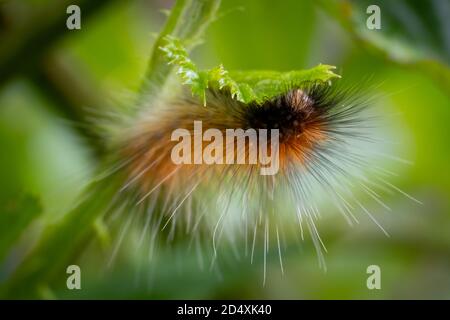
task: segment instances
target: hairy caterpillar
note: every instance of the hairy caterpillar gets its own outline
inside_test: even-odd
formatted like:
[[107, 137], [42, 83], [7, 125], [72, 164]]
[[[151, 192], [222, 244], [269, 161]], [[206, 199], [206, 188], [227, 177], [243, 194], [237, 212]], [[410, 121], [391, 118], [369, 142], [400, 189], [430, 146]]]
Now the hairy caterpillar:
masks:
[[[360, 146], [378, 142], [371, 132], [371, 118], [365, 113], [371, 101], [357, 86], [344, 88], [335, 83], [318, 81], [286, 85], [283, 94], [257, 102], [245, 103], [238, 101], [225, 89], [210, 88], [205, 92], [206, 104], [186, 90], [179, 97], [162, 101], [143, 111], [122, 135], [118, 155], [127, 161], [121, 169], [125, 177], [119, 193], [129, 200], [132, 208], [138, 207], [143, 217], [141, 243], [147, 238], [153, 241], [162, 237], [171, 241], [187, 233], [193, 240], [205, 242], [212, 247], [212, 264], [223, 237], [235, 247], [235, 237], [245, 238], [245, 253], [253, 262], [256, 243], [264, 243], [264, 256], [269, 249], [269, 239], [275, 241], [281, 267], [283, 271], [282, 250], [284, 234], [289, 226], [304, 239], [304, 233], [309, 233], [317, 250], [320, 266], [326, 268], [322, 250], [326, 250], [315, 223], [320, 217], [320, 202], [331, 201], [349, 224], [358, 223], [356, 212], [363, 212], [387, 234], [369, 211], [355, 196], [352, 190], [358, 188], [383, 207], [387, 208], [377, 190], [389, 188], [404, 193], [384, 179], [390, 174], [377, 166], [371, 166], [366, 159], [367, 149]], [[184, 129], [195, 140], [194, 121], [201, 121], [204, 129], [216, 129], [223, 133], [229, 129], [277, 129], [279, 133], [279, 172], [274, 175], [260, 175], [261, 164], [226, 164], [227, 152], [233, 152], [234, 160], [240, 151], [249, 159], [249, 145], [245, 144], [243, 149], [223, 147], [221, 164], [194, 163], [176, 165], [171, 158], [172, 151], [177, 142], [171, 136], [175, 129]], [[376, 180], [369, 179], [364, 175], [368, 170], [378, 175]], [[200, 143], [204, 152], [213, 141]]]

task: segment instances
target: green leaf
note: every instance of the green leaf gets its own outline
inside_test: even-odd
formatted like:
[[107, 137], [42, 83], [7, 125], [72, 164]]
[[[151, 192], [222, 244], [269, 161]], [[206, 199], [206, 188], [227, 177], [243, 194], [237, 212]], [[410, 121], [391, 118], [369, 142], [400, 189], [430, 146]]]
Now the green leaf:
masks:
[[188, 50], [190, 50], [201, 42], [201, 38], [204, 32], [211, 22], [215, 21], [220, 6], [221, 0], [177, 0], [173, 7], [165, 25], [156, 39], [143, 85], [142, 90], [142, 98], [148, 100], [149, 97], [159, 94], [165, 85], [168, 77], [173, 68], [167, 64], [164, 56], [159, 49], [164, 43], [167, 35], [173, 35], [182, 40]]
[[[368, 0], [360, 1], [338, 0], [321, 0], [316, 2], [346, 30], [361, 47], [365, 48], [367, 52], [393, 63], [410, 69], [419, 71], [431, 78], [444, 89], [445, 94], [450, 92], [450, 71], [449, 64], [450, 52], [444, 48], [445, 40], [445, 21], [433, 10], [428, 10], [429, 3], [418, 1], [387, 1], [379, 3], [382, 13], [382, 30], [369, 30], [366, 26], [366, 7], [372, 3]], [[391, 13], [401, 11], [408, 15], [409, 25]], [[441, 6], [448, 7], [447, 3], [442, 1]], [[429, 19], [437, 23], [428, 23]]]
[[0, 260], [3, 259], [28, 225], [43, 212], [38, 200], [34, 197], [27, 195], [20, 195], [3, 202], [0, 206]]
[[249, 101], [242, 101], [247, 103], [253, 101], [260, 102], [282, 94], [286, 92], [287, 88], [298, 87], [305, 83], [312, 82], [328, 82], [335, 78], [339, 78], [341, 77], [333, 72], [334, 66], [320, 64], [313, 68], [305, 70], [299, 70], [287, 72], [267, 71], [236, 71], [231, 73], [234, 79], [239, 82], [241, 87], [247, 87], [253, 92], [253, 98]]
[[189, 58], [188, 54], [180, 40], [172, 36], [165, 36], [165, 45], [159, 48], [165, 53], [168, 64], [176, 66], [176, 72], [181, 78], [182, 84], [191, 86], [192, 94], [201, 98], [204, 105], [206, 105], [206, 90], [210, 87], [226, 90], [230, 93], [231, 97], [244, 103], [260, 102], [271, 98], [286, 92], [287, 88], [295, 86], [299, 86], [306, 82], [326, 82], [340, 77], [332, 71], [336, 67], [321, 64], [311, 69], [287, 72], [265, 71], [229, 72], [221, 65], [211, 69], [205, 70], [199, 70], [193, 61]]
[[42, 237], [35, 247], [31, 250], [6, 283], [0, 286], [0, 297], [10, 297], [32, 298], [40, 291], [49, 292], [53, 289], [65, 285], [65, 281], [61, 281], [66, 275], [65, 271], [68, 265], [73, 264], [91, 239], [95, 237], [98, 228], [96, 224], [110, 207], [113, 198], [120, 186], [124, 177], [113, 175], [97, 181], [93, 181], [86, 191], [84, 199], [71, 211], [56, 223], [47, 227], [44, 231]]

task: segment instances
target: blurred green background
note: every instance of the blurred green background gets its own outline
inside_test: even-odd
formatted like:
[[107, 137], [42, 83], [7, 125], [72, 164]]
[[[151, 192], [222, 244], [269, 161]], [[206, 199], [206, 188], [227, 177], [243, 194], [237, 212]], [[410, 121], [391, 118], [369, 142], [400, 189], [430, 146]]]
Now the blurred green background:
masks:
[[[122, 254], [113, 267], [106, 266], [111, 246], [97, 239], [81, 250], [77, 262], [82, 268], [82, 291], [52, 291], [44, 285], [33, 298], [196, 298], [314, 299], [450, 298], [450, 172], [448, 168], [450, 156], [450, 24], [450, 2], [443, 0], [421, 1], [315, 1], [227, 0], [222, 3], [219, 17], [207, 30], [203, 44], [194, 50], [193, 57], [201, 67], [210, 67], [222, 63], [229, 70], [271, 69], [285, 71], [312, 67], [319, 63], [333, 64], [348, 83], [358, 82], [369, 77], [377, 86], [377, 107], [386, 118], [390, 139], [397, 142], [390, 153], [412, 161], [411, 165], [396, 164], [387, 168], [399, 174], [390, 181], [424, 203], [419, 205], [398, 193], [386, 196], [384, 200], [393, 210], [387, 213], [372, 203], [367, 205], [390, 234], [389, 239], [367, 219], [351, 229], [338, 213], [331, 212], [319, 224], [321, 236], [327, 246], [327, 273], [319, 269], [313, 244], [309, 241], [284, 252], [284, 275], [279, 271], [278, 256], [269, 257], [266, 284], [262, 285], [262, 258], [250, 265], [248, 259], [228, 259], [219, 274], [199, 269], [194, 253], [178, 260], [175, 249], [164, 249], [157, 263], [149, 264], [142, 259], [142, 251], [130, 250]], [[92, 134], [81, 124], [84, 117], [107, 111], [111, 105], [126, 105], [140, 87], [155, 37], [165, 21], [165, 10], [172, 8], [173, 1], [147, 0], [81, 2], [82, 29], [70, 31], [65, 28], [67, 1], [50, 0], [0, 0], [0, 284], [5, 283], [37, 240], [74, 205], [83, 187], [93, 176], [101, 151]], [[366, 9], [370, 3], [381, 7], [381, 30], [365, 29]], [[366, 268], [374, 263], [382, 269], [382, 290], [368, 290]]]

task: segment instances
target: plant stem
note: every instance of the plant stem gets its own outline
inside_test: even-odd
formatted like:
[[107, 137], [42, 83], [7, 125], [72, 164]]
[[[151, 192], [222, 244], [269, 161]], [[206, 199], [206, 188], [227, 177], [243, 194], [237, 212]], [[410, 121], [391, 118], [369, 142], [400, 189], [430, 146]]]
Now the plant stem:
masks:
[[[95, 236], [95, 222], [109, 210], [110, 203], [125, 179], [119, 171], [119, 177], [115, 174], [103, 180], [93, 182], [87, 192], [87, 199], [70, 212], [57, 224], [44, 231], [44, 235], [34, 249], [27, 256], [12, 276], [0, 291], [0, 296], [7, 297], [35, 298], [40, 288], [47, 288], [45, 292], [50, 292], [56, 288], [64, 288], [67, 266], [74, 263], [87, 245]], [[149, 69], [147, 73], [147, 89], [146, 96], [155, 94], [161, 91], [164, 86], [172, 68], [168, 66], [159, 49], [162, 40], [166, 35], [171, 34], [183, 39], [187, 46], [191, 48], [199, 41], [199, 37], [214, 18], [221, 0], [178, 0], [164, 28], [156, 41], [150, 61]], [[108, 169], [107, 164], [100, 169]]]
[[162, 52], [159, 48], [163, 45], [163, 40], [167, 35], [171, 35], [180, 39], [188, 50], [190, 50], [199, 43], [202, 35], [211, 22], [215, 20], [220, 4], [221, 0], [177, 0], [165, 25], [155, 42], [151, 56], [143, 85], [141, 89], [142, 97], [151, 99], [159, 94], [165, 85], [173, 67], [168, 65], [166, 60]]

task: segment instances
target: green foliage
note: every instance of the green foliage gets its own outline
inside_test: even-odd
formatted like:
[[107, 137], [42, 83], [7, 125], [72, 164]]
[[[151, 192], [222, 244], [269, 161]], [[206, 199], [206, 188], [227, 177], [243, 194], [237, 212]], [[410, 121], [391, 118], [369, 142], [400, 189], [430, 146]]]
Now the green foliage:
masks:
[[[43, 236], [16, 271], [8, 280], [6, 284], [0, 291], [0, 296], [33, 297], [43, 288], [47, 291], [64, 286], [65, 282], [61, 280], [61, 276], [65, 274], [66, 267], [75, 262], [80, 254], [90, 241], [101, 235], [95, 234], [98, 230], [97, 222], [107, 211], [110, 206], [111, 200], [118, 189], [122, 180], [113, 175], [102, 180], [94, 181], [86, 190], [83, 201], [56, 223], [47, 227]], [[36, 212], [35, 205], [31, 202], [29, 212]], [[20, 204], [24, 210], [27, 202]], [[2, 223], [2, 227], [7, 226]]]
[[187, 49], [191, 49], [199, 43], [204, 32], [211, 22], [217, 18], [217, 12], [220, 6], [221, 0], [178, 0], [173, 7], [164, 27], [155, 42], [152, 54], [150, 58], [148, 70], [146, 75], [143, 90], [145, 98], [151, 97], [163, 87], [172, 70], [171, 66], [166, 63], [164, 56], [159, 49], [163, 44], [167, 35], [172, 35], [178, 37], [183, 40], [186, 45]]
[[[268, 0], [224, 1], [222, 11], [229, 12], [243, 4], [245, 12], [234, 12], [218, 20], [217, 9], [220, 1], [200, 0], [178, 0], [155, 42], [143, 88], [144, 106], [148, 106], [152, 92], [159, 93], [175, 69], [196, 96], [204, 99], [205, 88], [213, 86], [227, 90], [239, 101], [258, 101], [285, 91], [287, 85], [295, 85], [307, 81], [329, 81], [337, 77], [331, 66], [320, 65], [312, 69], [287, 72], [263, 71], [228, 71], [222, 66], [200, 71], [187, 55], [212, 21], [217, 20], [208, 35], [202, 62], [214, 66], [217, 57], [230, 69], [247, 67], [292, 70], [304, 68], [307, 63], [329, 62], [345, 71], [345, 79], [360, 79], [374, 74], [383, 86], [376, 91], [389, 97], [377, 105], [388, 118], [393, 114], [398, 115], [387, 127], [386, 136], [397, 140], [392, 153], [414, 161], [414, 166], [386, 168], [399, 174], [392, 181], [401, 188], [420, 197], [425, 206], [416, 206], [394, 194], [385, 200], [395, 211], [395, 219], [381, 216], [393, 237], [388, 239], [375, 230], [363, 218], [355, 233], [343, 224], [335, 208], [329, 208], [329, 217], [321, 220], [320, 231], [327, 246], [334, 246], [327, 256], [329, 271], [325, 276], [318, 269], [312, 244], [306, 237], [299, 254], [298, 242], [287, 237], [283, 260], [286, 268], [284, 277], [280, 276], [277, 252], [271, 249], [267, 258], [267, 286], [262, 288], [263, 252], [262, 241], [256, 241], [253, 265], [246, 259], [233, 259], [220, 276], [199, 268], [195, 252], [182, 249], [182, 258], [161, 246], [158, 259], [147, 265], [148, 250], [144, 246], [138, 250], [125, 250], [121, 263], [106, 272], [106, 261], [111, 248], [104, 252], [98, 246], [118, 237], [118, 233], [102, 224], [102, 217], [109, 210], [111, 201], [123, 181], [121, 177], [93, 182], [78, 205], [65, 215], [66, 194], [76, 196], [70, 177], [83, 165], [95, 169], [83, 147], [66, 133], [70, 126], [52, 126], [60, 122], [49, 110], [64, 108], [64, 103], [54, 103], [37, 97], [46, 97], [46, 87], [39, 85], [31, 91], [27, 83], [8, 80], [8, 86], [2, 87], [0, 107], [1, 182], [0, 199], [0, 258], [3, 262], [0, 272], [0, 298], [7, 298], [181, 298], [350, 298], [449, 298], [450, 242], [450, 172], [447, 167], [450, 156], [448, 121], [450, 114], [448, 95], [449, 87], [448, 49], [444, 40], [432, 41], [447, 30], [427, 1], [378, 1], [382, 9], [383, 30], [369, 32], [365, 27], [365, 9], [371, 1], [321, 0], [322, 5], [343, 28], [328, 22], [329, 18], [316, 15], [311, 8], [320, 1], [289, 0], [278, 3]], [[159, 19], [148, 19], [138, 1], [124, 3], [86, 22], [82, 34], [58, 43], [56, 53], [71, 53], [77, 75], [84, 81], [83, 69], [88, 70], [114, 97], [118, 86], [138, 83], [143, 71], [138, 61], [144, 60], [150, 47], [128, 43], [150, 44], [149, 33], [152, 28], [129, 28], [137, 22], [157, 24]], [[430, 35], [426, 41], [406, 27], [395, 28], [395, 17], [389, 17], [387, 8], [400, 2], [412, 9], [419, 5], [425, 8], [415, 11], [421, 25]], [[19, 21], [16, 28], [6, 29], [7, 39], [27, 46], [5, 46], [1, 49], [16, 60], [38, 49], [48, 52], [46, 43], [30, 36], [23, 38]], [[365, 290], [365, 267], [375, 262], [383, 267], [384, 289], [378, 292]], [[66, 267], [74, 262], [82, 267], [82, 291], [70, 291], [65, 287]], [[38, 222], [43, 229], [37, 242], [25, 241], [27, 233]], [[50, 57], [44, 52], [42, 59], [25, 59], [30, 69], [36, 70]], [[17, 267], [4, 259], [8, 255], [15, 259], [16, 248], [27, 254]], [[42, 215], [41, 201], [46, 211], [54, 205], [59, 216], [56, 222]], [[28, 24], [40, 33], [47, 21], [36, 14], [36, 20]], [[62, 81], [66, 81], [66, 73], [50, 62], [51, 70]], [[0, 63], [18, 75], [17, 66], [4, 59]], [[31, 108], [33, 118], [16, 105], [22, 101]], [[175, 36], [180, 42], [168, 48], [167, 35]], [[18, 187], [39, 196], [14, 195]], [[146, 276], [153, 272], [156, 280], [150, 287]], [[41, 8], [42, 1], [36, 1], [30, 12]], [[131, 229], [130, 239], [139, 238], [141, 234]], [[134, 281], [137, 268], [142, 271], [140, 281]], [[430, 78], [444, 88], [444, 93], [438, 90]], [[65, 19], [65, 10], [53, 10]], [[173, 64], [167, 64], [168, 54], [172, 54]], [[21, 47], [25, 50], [20, 54], [11, 54]], [[54, 185], [65, 193], [54, 193]], [[90, 109], [98, 105], [83, 103]], [[145, 8], [159, 4], [151, 1]], [[20, 80], [29, 76], [22, 71]], [[224, 254], [235, 255], [231, 249]], [[100, 166], [101, 171], [112, 166]], [[62, 175], [70, 167], [70, 174]], [[56, 33], [50, 30], [46, 37]], [[90, 88], [97, 97], [99, 92]]]
[[[93, 239], [99, 237], [101, 242], [108, 238], [108, 232], [100, 221], [110, 207], [111, 202], [125, 178], [114, 173], [105, 178], [95, 179], [86, 189], [84, 196], [77, 206], [69, 212], [55, 224], [47, 226], [37, 244], [27, 255], [5, 284], [0, 287], [0, 297], [51, 297], [53, 290], [64, 288], [65, 283], [62, 279], [65, 274], [65, 268], [78, 259], [80, 254]], [[220, 0], [179, 0], [174, 7], [165, 26], [161, 32], [159, 39], [163, 38], [165, 34], [172, 33], [179, 35], [188, 43], [190, 49], [199, 41], [199, 37], [213, 19], [220, 4]], [[0, 213], [0, 257], [10, 249], [26, 226], [33, 220], [40, 211], [34, 209], [33, 203], [26, 199], [20, 199], [8, 206], [14, 209]], [[169, 67], [158, 50], [154, 50], [150, 59], [149, 69], [146, 78], [146, 87], [144, 91], [146, 99], [154, 98], [152, 93], [162, 90], [165, 85], [165, 79], [171, 71]], [[104, 173], [112, 165], [106, 160], [107, 165], [98, 167], [100, 173]], [[19, 212], [24, 215], [19, 219], [15, 217]]]
[[0, 205], [0, 233], [1, 237], [0, 246], [0, 261], [4, 258], [12, 246], [17, 240], [28, 225], [42, 213], [42, 209], [38, 200], [34, 197], [27, 195], [21, 195], [10, 199]]
[[[337, 20], [356, 41], [370, 53], [374, 54], [388, 61], [408, 68], [417, 70], [430, 77], [448, 93], [450, 92], [450, 69], [448, 65], [450, 57], [450, 52], [444, 47], [447, 41], [444, 30], [447, 26], [443, 18], [434, 10], [430, 10], [431, 3], [410, 0], [401, 2], [393, 1], [383, 1], [382, 6], [381, 30], [369, 30], [366, 26], [366, 9], [372, 2], [367, 0], [355, 1], [319, 0], [319, 4], [331, 17]], [[408, 17], [408, 24], [400, 18], [393, 12], [404, 12]], [[441, 5], [444, 11], [446, 5], [443, 0]]]
[[287, 72], [265, 71], [228, 72], [222, 65], [206, 70], [199, 70], [195, 64], [189, 57], [187, 52], [180, 40], [172, 36], [167, 36], [165, 39], [165, 45], [160, 48], [165, 54], [169, 64], [176, 66], [176, 72], [181, 78], [183, 84], [191, 87], [192, 94], [201, 98], [206, 107], [206, 90], [210, 87], [215, 87], [222, 90], [227, 90], [233, 98], [244, 103], [259, 102], [273, 97], [285, 92], [287, 88], [294, 86], [299, 86], [303, 83], [308, 82], [326, 82], [340, 77], [332, 71], [336, 67], [321, 64], [311, 69]]

